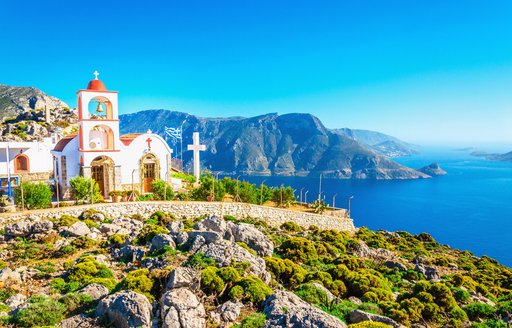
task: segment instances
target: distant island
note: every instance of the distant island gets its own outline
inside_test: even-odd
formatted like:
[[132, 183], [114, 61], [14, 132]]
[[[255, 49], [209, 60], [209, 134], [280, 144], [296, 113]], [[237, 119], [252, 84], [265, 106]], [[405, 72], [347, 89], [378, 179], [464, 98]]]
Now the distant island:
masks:
[[481, 151], [474, 151], [470, 154], [473, 156], [481, 157], [485, 158], [489, 160], [500, 161], [508, 162], [512, 162], [512, 151], [502, 154], [491, 154]]

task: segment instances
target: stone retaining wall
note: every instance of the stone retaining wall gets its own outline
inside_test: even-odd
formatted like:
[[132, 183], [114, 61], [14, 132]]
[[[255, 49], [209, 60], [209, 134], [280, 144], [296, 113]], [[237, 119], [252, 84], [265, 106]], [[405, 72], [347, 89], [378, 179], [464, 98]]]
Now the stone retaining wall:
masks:
[[184, 217], [189, 218], [194, 218], [205, 214], [218, 216], [231, 215], [238, 218], [243, 218], [248, 217], [264, 219], [270, 226], [277, 227], [288, 221], [292, 221], [305, 228], [314, 225], [322, 229], [332, 229], [352, 232], [356, 230], [353, 223], [352, 219], [345, 216], [335, 216], [301, 212], [271, 207], [240, 203], [214, 202], [170, 202], [137, 202], [107, 203], [67, 207], [12, 213], [4, 213], [0, 214], [0, 222], [5, 223], [27, 218], [34, 220], [38, 220], [46, 218], [57, 218], [64, 214], [77, 216], [85, 210], [89, 208], [93, 208], [104, 213], [111, 218], [115, 218], [137, 214], [147, 217], [154, 212], [158, 210], [171, 213], [178, 218]]

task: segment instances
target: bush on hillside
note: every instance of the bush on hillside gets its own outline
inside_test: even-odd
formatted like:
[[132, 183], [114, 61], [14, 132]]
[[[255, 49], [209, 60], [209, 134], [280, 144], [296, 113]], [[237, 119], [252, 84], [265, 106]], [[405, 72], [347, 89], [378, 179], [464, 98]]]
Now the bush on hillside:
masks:
[[37, 183], [23, 182], [15, 190], [14, 196], [16, 204], [21, 207], [23, 202], [25, 209], [36, 209], [47, 208], [51, 206], [51, 202], [53, 194], [50, 188], [47, 184], [43, 183]]
[[[93, 202], [98, 202], [102, 200], [102, 198], [99, 187], [98, 183], [91, 178], [86, 178], [82, 176], [77, 176], [69, 180], [71, 188], [73, 192], [73, 197], [77, 203], [79, 201], [83, 201], [87, 200], [90, 201], [92, 193]], [[92, 188], [90, 187], [92, 183]]]
[[152, 182], [152, 188], [153, 188], [152, 192], [155, 200], [173, 200], [174, 196], [173, 188], [172, 184], [170, 184], [161, 179], [157, 179]]

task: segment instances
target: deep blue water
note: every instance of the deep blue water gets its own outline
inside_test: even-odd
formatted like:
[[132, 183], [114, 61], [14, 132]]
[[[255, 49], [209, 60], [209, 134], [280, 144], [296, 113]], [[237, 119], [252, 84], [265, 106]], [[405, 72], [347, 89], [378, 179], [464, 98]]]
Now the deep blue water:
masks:
[[[414, 234], [428, 232], [441, 243], [460, 249], [468, 249], [476, 255], [487, 255], [497, 259], [507, 266], [512, 266], [512, 163], [489, 161], [471, 156], [466, 152], [451, 150], [424, 150], [421, 155], [397, 159], [400, 163], [416, 168], [437, 161], [449, 174], [429, 179], [420, 180], [390, 181], [351, 180], [322, 179], [322, 188], [327, 202], [332, 203], [332, 196], [337, 193], [336, 206], [346, 207], [348, 197], [352, 195], [351, 212], [356, 226], [366, 226], [372, 229], [383, 229], [393, 231], [404, 230]], [[297, 189], [309, 190], [308, 202], [318, 197], [319, 178], [279, 177], [243, 177], [248, 181], [259, 184], [266, 178], [265, 184], [278, 186], [282, 183]]]

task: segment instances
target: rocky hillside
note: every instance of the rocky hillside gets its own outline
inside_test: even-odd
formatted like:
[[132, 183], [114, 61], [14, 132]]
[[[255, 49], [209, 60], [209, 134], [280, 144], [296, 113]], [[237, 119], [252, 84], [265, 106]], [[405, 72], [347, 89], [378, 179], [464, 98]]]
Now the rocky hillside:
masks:
[[[375, 152], [352, 138], [340, 133], [336, 133], [324, 127], [319, 119], [309, 114], [288, 114], [284, 115], [270, 114], [249, 118], [203, 118], [183, 113], [164, 110], [150, 110], [120, 116], [122, 133], [143, 132], [149, 129], [165, 137], [164, 127], [179, 127], [183, 124], [184, 145], [191, 143], [192, 132], [197, 131], [201, 133], [202, 142], [206, 143], [207, 149], [201, 156], [204, 167], [229, 174], [234, 173], [253, 175], [280, 175], [317, 176], [321, 173], [328, 177], [337, 178], [372, 179], [405, 179], [428, 178], [429, 176], [401, 165]], [[191, 152], [184, 151], [183, 157], [186, 163], [191, 161]]]
[[460, 251], [441, 245], [425, 233], [414, 236], [405, 232], [374, 232], [362, 227], [355, 235], [312, 227], [304, 229], [291, 222], [283, 224], [280, 228], [270, 228], [262, 220], [208, 217], [185, 221], [174, 218], [171, 213], [157, 212], [146, 218], [139, 215], [111, 220], [106, 214], [88, 210], [77, 218], [65, 215], [57, 219], [38, 221], [22, 221], [6, 225], [0, 240], [0, 321], [6, 326], [27, 327], [59, 325], [63, 327], [177, 327], [181, 328], [224, 327], [254, 328], [261, 327], [370, 327], [504, 327], [512, 309], [512, 270], [487, 257], [477, 257], [467, 251]]
[[368, 147], [379, 154], [389, 157], [400, 157], [413, 155], [418, 153], [418, 147], [409, 143], [407, 143], [395, 137], [378, 132], [366, 130], [342, 128], [340, 129], [333, 129], [333, 132], [341, 134], [351, 138]]
[[[0, 85], [0, 141], [26, 141], [39, 140], [50, 135], [56, 128], [69, 129], [76, 123], [77, 117], [76, 112], [70, 109], [67, 104], [56, 98], [46, 94], [40, 90], [32, 87], [17, 87]], [[50, 115], [46, 118], [45, 108], [50, 109]]]

